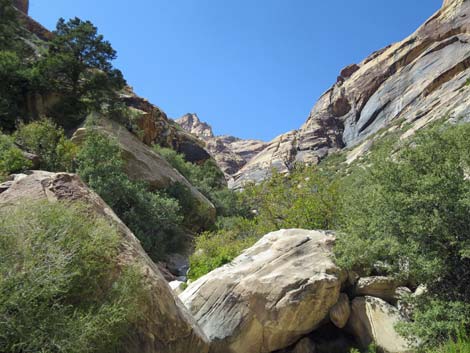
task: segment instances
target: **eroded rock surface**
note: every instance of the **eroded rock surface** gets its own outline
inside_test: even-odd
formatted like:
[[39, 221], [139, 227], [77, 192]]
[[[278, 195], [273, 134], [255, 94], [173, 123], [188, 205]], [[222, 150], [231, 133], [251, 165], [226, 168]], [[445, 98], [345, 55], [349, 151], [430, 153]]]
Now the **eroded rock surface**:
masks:
[[373, 139], [379, 130], [396, 129], [406, 136], [440, 118], [470, 118], [470, 88], [467, 83], [470, 73], [470, 2], [462, 0], [446, 0], [443, 7], [413, 34], [402, 41], [391, 45], [374, 53], [360, 63], [349, 66], [342, 71], [335, 85], [322, 95], [313, 108], [306, 122], [299, 130], [291, 132], [275, 139], [261, 153], [246, 164], [235, 177], [234, 188], [242, 187], [246, 181], [259, 181], [269, 175], [269, 171], [273, 166], [281, 171], [287, 170], [297, 162], [316, 163], [332, 151], [364, 144], [354, 159], [368, 151], [368, 140]]
[[215, 160], [224, 173], [229, 177], [236, 173], [257, 154], [263, 150], [267, 145], [266, 143], [258, 140], [246, 140], [227, 135], [219, 136], [215, 136], [210, 125], [201, 121], [196, 114], [187, 114], [175, 121], [186, 131], [196, 136], [200, 139], [205, 142], [205, 146], [207, 150]]
[[[195, 210], [194, 219], [198, 221], [196, 226], [210, 224], [215, 221], [216, 213], [214, 205], [202, 194], [193, 186], [184, 177], [156, 152], [142, 142], [125, 128], [116, 122], [103, 118], [99, 120], [99, 126], [93, 127], [115, 139], [121, 149], [123, 158], [125, 162], [125, 170], [130, 179], [137, 181], [144, 181], [153, 189], [161, 189], [169, 187], [175, 183], [179, 183], [187, 187], [196, 202], [200, 207]], [[74, 142], [79, 143], [86, 137], [87, 128], [80, 128], [75, 133], [72, 139]]]
[[132, 123], [136, 123], [138, 131], [134, 131], [146, 145], [158, 144], [164, 147], [171, 148], [183, 154], [188, 161], [198, 163], [210, 159], [210, 154], [204, 149], [204, 143], [194, 136], [183, 129], [168, 117], [162, 110], [145, 99], [135, 94], [129, 86], [119, 97], [128, 106], [132, 113], [133, 118], [133, 122], [129, 121], [128, 124], [131, 131], [133, 130]]
[[57, 200], [84, 203], [96, 214], [103, 217], [116, 226], [121, 237], [119, 263], [134, 266], [142, 272], [149, 287], [150, 299], [146, 304], [147, 308], [145, 316], [140, 318], [141, 322], [130, 334], [129, 344], [124, 351], [131, 353], [179, 353], [184, 352], [207, 353], [209, 348], [208, 340], [178, 298], [174, 296], [170, 288], [160, 272], [156, 264], [151, 261], [132, 232], [127, 228], [97, 194], [88, 189], [78, 177], [72, 174], [36, 171], [31, 174], [14, 180], [7, 190], [0, 194], [0, 206], [15, 203], [28, 202], [32, 200], [48, 200], [55, 203]]
[[257, 243], [229, 264], [215, 270], [190, 284], [180, 297], [211, 341], [211, 353], [267, 353], [288, 347], [320, 325], [323, 321], [328, 319], [329, 310], [337, 303], [342, 282], [347, 277], [332, 263], [331, 252], [335, 237], [326, 232], [301, 230], [283, 230], [266, 235]]

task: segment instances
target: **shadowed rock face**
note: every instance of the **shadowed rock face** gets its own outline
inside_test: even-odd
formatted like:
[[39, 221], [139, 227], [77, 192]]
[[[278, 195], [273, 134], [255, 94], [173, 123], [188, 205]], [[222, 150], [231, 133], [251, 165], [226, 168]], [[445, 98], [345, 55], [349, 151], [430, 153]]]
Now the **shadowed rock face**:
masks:
[[140, 131], [140, 138], [146, 145], [158, 144], [164, 147], [172, 148], [180, 153], [184, 154], [186, 159], [191, 162], [199, 163], [210, 159], [210, 155], [204, 148], [204, 143], [189, 133], [179, 127], [175, 122], [168, 118], [162, 110], [145, 99], [136, 95], [130, 87], [127, 87], [125, 91], [121, 95], [121, 99], [131, 110], [134, 116], [134, 120]]
[[120, 240], [118, 263], [133, 266], [143, 274], [149, 290], [149, 299], [142, 305], [146, 306], [145, 314], [133, 330], [129, 334], [128, 344], [121, 350], [130, 353], [179, 353], [184, 352], [207, 353], [209, 346], [207, 339], [194, 320], [177, 297], [173, 293], [157, 267], [143, 250], [139, 241], [97, 194], [92, 191], [74, 174], [35, 171], [31, 174], [19, 176], [0, 193], [0, 208], [13, 204], [27, 202], [31, 200], [46, 200], [50, 202], [64, 201], [73, 203], [77, 202], [86, 204], [89, 210], [116, 227]]
[[196, 136], [205, 142], [205, 146], [207, 150], [216, 161], [219, 166], [229, 178], [236, 173], [249, 161], [256, 155], [262, 151], [267, 145], [266, 143], [258, 140], [246, 140], [227, 135], [219, 136], [215, 136], [210, 125], [201, 121], [196, 114], [187, 114], [175, 121], [186, 131]]
[[[307, 120], [300, 129], [283, 135], [270, 142], [266, 149], [249, 161], [235, 176], [234, 188], [241, 187], [245, 181], [260, 181], [273, 167], [285, 172], [297, 162], [317, 163], [330, 152], [366, 143], [378, 130], [395, 128], [402, 129], [407, 123], [412, 125], [406, 136], [427, 125], [431, 121], [444, 117], [451, 118], [470, 117], [470, 89], [467, 85], [467, 80], [470, 76], [470, 2], [462, 0], [446, 0], [442, 8], [413, 34], [407, 38], [374, 53], [360, 63], [351, 65], [343, 69], [337, 81], [327, 92], [323, 94], [313, 108]], [[366, 147], [361, 153], [367, 152]]]

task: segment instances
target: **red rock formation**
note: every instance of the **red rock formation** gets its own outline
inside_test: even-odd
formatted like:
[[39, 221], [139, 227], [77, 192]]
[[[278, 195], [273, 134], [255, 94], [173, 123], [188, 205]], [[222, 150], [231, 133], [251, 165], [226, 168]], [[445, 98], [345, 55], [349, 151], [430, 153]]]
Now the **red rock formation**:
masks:
[[29, 6], [29, 0], [14, 0], [13, 3], [14, 6], [18, 9], [25, 14], [28, 14]]

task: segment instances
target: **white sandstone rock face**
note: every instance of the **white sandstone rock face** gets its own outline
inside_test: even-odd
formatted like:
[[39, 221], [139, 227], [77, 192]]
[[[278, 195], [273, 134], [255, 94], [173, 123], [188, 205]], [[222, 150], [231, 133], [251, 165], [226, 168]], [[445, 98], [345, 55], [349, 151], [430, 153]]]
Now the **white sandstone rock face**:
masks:
[[441, 118], [457, 118], [470, 119], [470, 89], [465, 88], [470, 72], [470, 2], [463, 0], [445, 0], [442, 8], [427, 21], [414, 33], [403, 40], [375, 52], [356, 65], [351, 65], [342, 71], [336, 83], [321, 96], [313, 107], [307, 120], [298, 130], [287, 133], [271, 141], [263, 151], [249, 161], [234, 177], [233, 188], [239, 188], [248, 182], [257, 182], [269, 176], [269, 172], [273, 167], [282, 172], [292, 167], [297, 162], [316, 163], [329, 153], [346, 148], [352, 149], [348, 157], [348, 164], [368, 152], [373, 141], [379, 138], [382, 132], [395, 131], [405, 138]]
[[346, 328], [353, 334], [361, 345], [365, 348], [374, 342], [381, 351], [385, 353], [411, 353], [412, 351], [403, 337], [396, 332], [395, 326], [398, 322], [403, 320], [398, 311], [398, 309], [379, 298], [369, 297], [357, 297], [352, 301], [351, 310], [351, 315]]
[[328, 316], [330, 309], [338, 302], [342, 281], [346, 280], [346, 275], [332, 262], [332, 248], [335, 238], [331, 233], [293, 229], [274, 232], [265, 236], [231, 263], [213, 271], [194, 282], [182, 293], [180, 297], [211, 341], [211, 353], [267, 353], [288, 347], [318, 327]]

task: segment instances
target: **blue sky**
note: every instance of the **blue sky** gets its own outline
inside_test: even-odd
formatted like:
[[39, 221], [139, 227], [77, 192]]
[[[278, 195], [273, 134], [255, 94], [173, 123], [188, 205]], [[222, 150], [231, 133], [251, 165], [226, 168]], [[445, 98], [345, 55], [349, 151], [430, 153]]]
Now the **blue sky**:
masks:
[[30, 15], [51, 30], [59, 17], [69, 18], [75, 16], [92, 21], [118, 52], [119, 57], [115, 64], [123, 71], [127, 80], [137, 93], [159, 106], [173, 119], [193, 111], [212, 125], [216, 134], [229, 134], [245, 138], [271, 139], [280, 134], [300, 127], [319, 96], [334, 83], [340, 70], [347, 65], [361, 61], [372, 52], [409, 35], [441, 6], [442, 0], [176, 0], [30, 0]]

